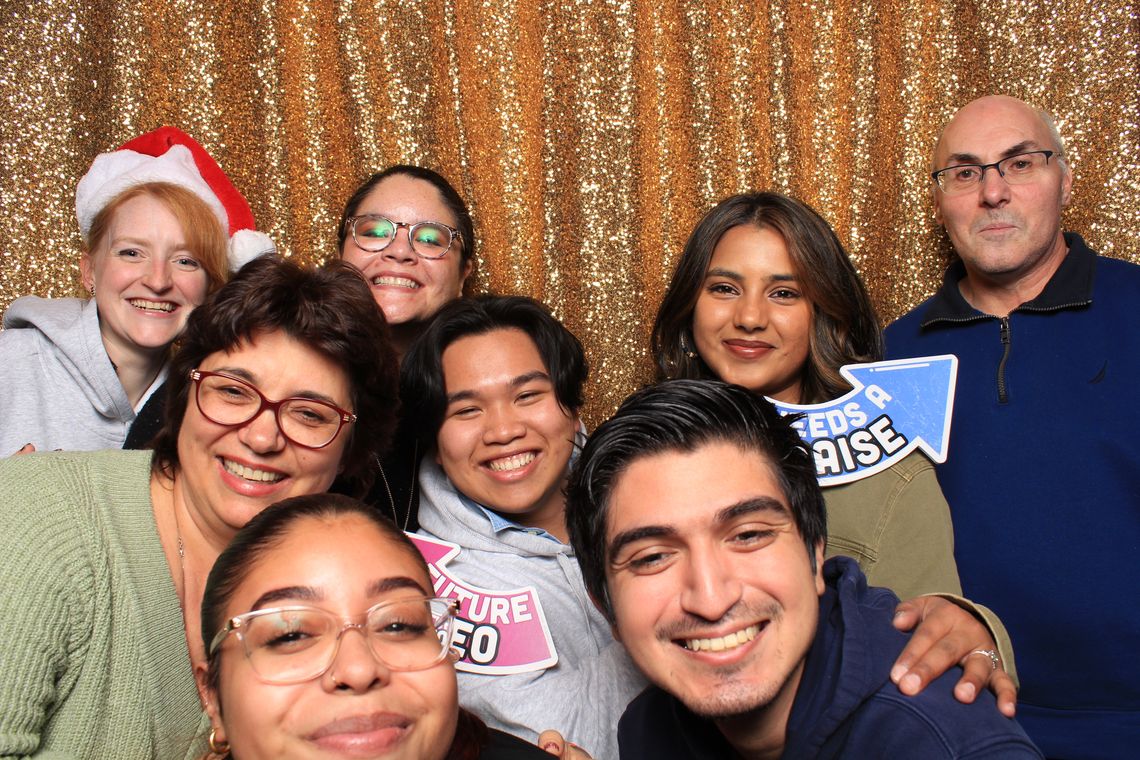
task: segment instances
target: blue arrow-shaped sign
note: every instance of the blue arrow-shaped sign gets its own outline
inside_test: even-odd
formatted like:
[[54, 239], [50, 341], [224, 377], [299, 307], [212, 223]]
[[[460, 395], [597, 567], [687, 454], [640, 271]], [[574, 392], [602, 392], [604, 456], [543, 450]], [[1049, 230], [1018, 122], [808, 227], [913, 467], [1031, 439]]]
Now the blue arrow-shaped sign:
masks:
[[884, 470], [919, 447], [935, 462], [945, 462], [947, 453], [958, 360], [953, 354], [844, 366], [840, 371], [854, 388], [841, 398], [817, 405], [796, 405], [773, 401], [781, 413], [804, 415], [794, 424], [814, 452], [820, 485], [826, 487], [858, 480]]

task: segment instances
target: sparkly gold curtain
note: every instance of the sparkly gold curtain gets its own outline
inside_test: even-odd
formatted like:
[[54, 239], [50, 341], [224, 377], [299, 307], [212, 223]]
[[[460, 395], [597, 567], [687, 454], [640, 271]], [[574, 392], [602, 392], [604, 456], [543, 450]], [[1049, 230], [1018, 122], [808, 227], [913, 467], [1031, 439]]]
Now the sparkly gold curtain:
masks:
[[594, 422], [650, 375], [646, 348], [651, 319], [684, 239], [700, 215], [721, 196], [748, 188], [772, 188], [797, 195], [818, 207], [848, 245], [885, 321], [897, 316], [933, 290], [946, 260], [947, 244], [933, 222], [928, 200], [927, 161], [937, 129], [956, 107], [981, 94], [999, 91], [1024, 98], [1056, 114], [1076, 172], [1075, 199], [1065, 222], [1105, 254], [1140, 261], [1140, 97], [1140, 24], [1136, 2], [943, 0], [815, 0], [496, 1], [455, 0], [142, 0], [119, 2], [5, 0], [0, 18], [0, 92], [6, 105], [0, 125], [0, 310], [19, 294], [68, 295], [76, 292], [78, 247], [73, 188], [94, 155], [161, 124], [177, 124], [198, 138], [230, 173], [281, 250], [308, 261], [328, 258], [341, 204], [360, 179], [392, 162], [422, 163], [448, 174], [473, 207], [479, 241], [478, 289], [529, 294], [548, 302], [585, 343], [593, 365], [587, 417]]

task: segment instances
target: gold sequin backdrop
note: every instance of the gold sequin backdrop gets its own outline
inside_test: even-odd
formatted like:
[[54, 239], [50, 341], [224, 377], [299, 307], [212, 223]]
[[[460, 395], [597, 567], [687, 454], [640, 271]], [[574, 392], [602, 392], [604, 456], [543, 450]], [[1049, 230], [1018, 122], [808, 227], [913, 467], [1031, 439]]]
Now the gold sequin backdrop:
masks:
[[74, 217], [74, 185], [94, 156], [160, 124], [178, 125], [197, 137], [230, 173], [281, 250], [308, 261], [328, 258], [341, 205], [360, 179], [394, 161], [438, 168], [458, 186], [475, 213], [480, 258], [477, 290], [528, 294], [548, 302], [585, 343], [593, 366], [587, 416], [592, 424], [651, 374], [646, 349], [652, 316], [687, 233], [716, 199], [745, 188], [771, 188], [797, 195], [818, 207], [848, 245], [885, 321], [892, 319], [933, 291], [946, 261], [946, 241], [931, 219], [926, 162], [939, 126], [957, 106], [981, 94], [1004, 91], [1055, 113], [1075, 168], [1075, 199], [1065, 221], [1104, 254], [1140, 260], [1140, 116], [1138, 3], [1082, 0], [539, 0], [138, 0], [132, 1], [6, 0], [0, 4], [0, 204], [0, 310], [19, 294], [74, 295], [79, 244]]

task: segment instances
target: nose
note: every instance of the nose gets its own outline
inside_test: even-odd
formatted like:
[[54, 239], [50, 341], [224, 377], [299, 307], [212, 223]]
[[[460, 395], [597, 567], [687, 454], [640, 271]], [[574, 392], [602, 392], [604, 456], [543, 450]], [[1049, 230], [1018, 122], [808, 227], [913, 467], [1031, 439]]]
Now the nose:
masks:
[[734, 316], [737, 327], [747, 331], [762, 330], [767, 326], [768, 318], [768, 305], [763, 293], [750, 293], [742, 296], [737, 302]]
[[369, 644], [364, 630], [354, 624], [345, 628], [339, 636], [333, 656], [333, 660], [322, 681], [328, 689], [347, 689], [357, 692], [364, 692], [377, 685], [386, 685], [391, 677], [391, 672], [374, 654]]
[[386, 260], [407, 264], [415, 262], [419, 258], [411, 246], [410, 227], [405, 226], [396, 228], [392, 241], [381, 253], [382, 257]]
[[525, 436], [527, 427], [513, 407], [496, 405], [489, 408], [484, 418], [485, 422], [483, 433], [484, 444], [504, 444]]
[[152, 256], [143, 281], [146, 286], [154, 292], [159, 293], [168, 290], [172, 285], [172, 273], [170, 260], [163, 256]]
[[986, 168], [980, 180], [980, 193], [982, 203], [988, 206], [1002, 206], [1010, 199], [1010, 186], [995, 166]]
[[724, 550], [713, 547], [695, 547], [690, 552], [684, 587], [679, 601], [685, 612], [708, 621], [718, 621], [742, 599], [742, 586], [723, 554]]
[[238, 429], [239, 440], [251, 450], [260, 454], [267, 454], [281, 451], [286, 444], [286, 440], [279, 427], [274, 410], [264, 408], [252, 419]]

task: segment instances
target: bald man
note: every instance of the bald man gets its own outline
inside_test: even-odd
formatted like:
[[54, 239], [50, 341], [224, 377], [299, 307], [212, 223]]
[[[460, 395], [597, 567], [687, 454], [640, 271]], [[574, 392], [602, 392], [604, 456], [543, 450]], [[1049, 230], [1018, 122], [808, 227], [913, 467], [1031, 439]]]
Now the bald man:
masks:
[[1061, 232], [1061, 214], [1071, 197], [1073, 176], [1051, 117], [1014, 98], [991, 95], [963, 106], [945, 127], [935, 147], [931, 178], [936, 218], [945, 228], [957, 254], [938, 293], [886, 329], [890, 358], [953, 353], [960, 361], [948, 460], [936, 469], [954, 519], [956, 557], [965, 595], [994, 609], [1007, 625], [1017, 651], [1022, 686], [1017, 718], [1048, 758], [1134, 758], [1140, 733], [1140, 612], [1136, 587], [1140, 571], [1140, 404], [1136, 397], [1140, 364], [1140, 266], [1096, 255], [1077, 234]]

